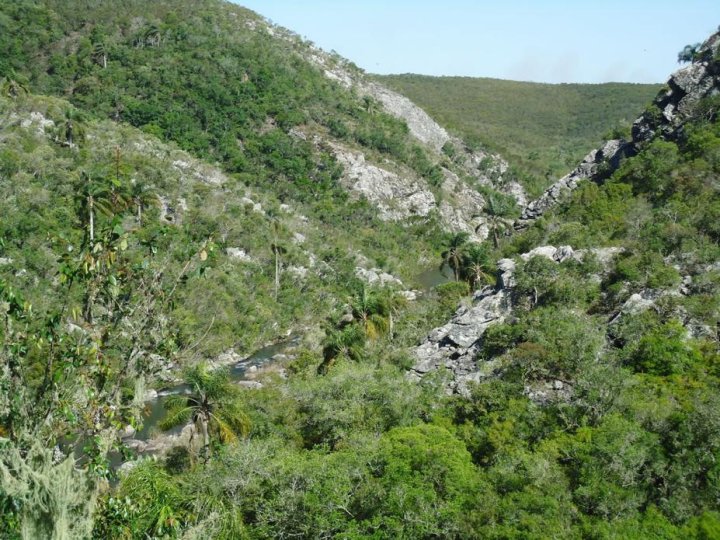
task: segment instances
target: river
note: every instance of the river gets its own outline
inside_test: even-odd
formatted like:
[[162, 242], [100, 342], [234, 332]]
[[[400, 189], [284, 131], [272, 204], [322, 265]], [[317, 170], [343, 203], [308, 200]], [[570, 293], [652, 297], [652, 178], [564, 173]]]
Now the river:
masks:
[[[164, 405], [165, 399], [168, 395], [176, 394], [189, 393], [191, 389], [186, 385], [178, 385], [158, 391], [158, 397], [148, 401], [145, 405], [143, 427], [132, 437], [145, 442], [157, 434], [157, 426], [166, 413]], [[300, 340], [299, 336], [261, 348], [242, 361], [230, 366], [229, 372], [230, 378], [233, 382], [245, 380], [245, 373], [253, 366], [260, 367], [270, 362], [274, 356], [281, 354], [290, 347], [297, 345]], [[452, 275], [440, 271], [438, 267], [433, 267], [420, 272], [415, 278], [415, 282], [420, 285], [421, 289], [426, 292], [439, 285], [452, 280]], [[175, 434], [181, 432], [183, 425], [168, 431], [167, 434]]]

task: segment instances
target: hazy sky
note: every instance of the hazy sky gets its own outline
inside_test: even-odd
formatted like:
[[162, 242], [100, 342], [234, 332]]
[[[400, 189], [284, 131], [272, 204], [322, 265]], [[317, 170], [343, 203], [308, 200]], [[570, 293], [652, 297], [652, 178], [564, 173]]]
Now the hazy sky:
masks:
[[605, 0], [601, 1], [571, 0], [384, 0], [235, 0], [240, 4], [301, 35], [327, 50], [334, 50], [367, 71], [375, 73], [415, 73], [435, 75], [461, 75], [547, 82], [664, 82], [677, 67], [677, 54], [685, 44], [702, 41], [720, 25], [720, 0]]

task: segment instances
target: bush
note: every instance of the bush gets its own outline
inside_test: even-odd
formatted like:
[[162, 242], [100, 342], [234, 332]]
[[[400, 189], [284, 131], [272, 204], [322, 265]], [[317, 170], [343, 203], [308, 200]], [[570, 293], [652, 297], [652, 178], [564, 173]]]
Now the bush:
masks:
[[659, 327], [642, 337], [637, 351], [630, 360], [630, 364], [636, 371], [656, 375], [665, 376], [683, 373], [696, 364], [702, 361], [702, 356], [694, 345], [688, 340], [685, 328], [678, 321], [671, 321]]

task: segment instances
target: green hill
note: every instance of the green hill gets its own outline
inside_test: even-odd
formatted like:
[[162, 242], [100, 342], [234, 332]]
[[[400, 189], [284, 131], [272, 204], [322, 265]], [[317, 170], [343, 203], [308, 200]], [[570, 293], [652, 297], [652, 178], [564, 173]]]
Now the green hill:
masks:
[[[678, 77], [647, 109], [623, 160], [598, 164], [604, 174], [577, 183], [521, 230], [512, 227], [517, 211], [499, 160], [465, 152], [456, 139], [439, 152], [415, 138], [409, 126], [362, 90], [363, 75], [346, 60], [325, 54], [247, 10], [216, 0], [20, 0], [0, 4], [0, 537], [12, 540], [51, 539], [486, 538], [716, 538], [720, 529], [720, 345], [720, 100], [715, 92], [720, 65], [720, 34], [692, 53], [694, 78]], [[370, 173], [362, 178], [381, 192], [407, 180], [397, 197], [414, 209], [392, 221], [379, 205], [349, 189], [348, 177]], [[426, 335], [436, 343], [424, 352], [433, 360], [447, 349], [466, 350], [420, 371], [417, 364]], [[280, 341], [261, 369], [249, 365], [252, 350]], [[474, 202], [478, 210], [478, 227], [469, 227], [462, 212]], [[448, 392], [456, 375], [468, 384]], [[485, 227], [489, 242], [469, 235]], [[522, 134], [516, 121], [506, 132]]]
[[444, 125], [458, 133], [469, 142], [481, 145], [501, 154], [520, 170], [538, 177], [540, 185], [546, 182], [546, 178], [555, 179], [568, 172], [612, 130], [627, 132], [630, 125], [659, 90], [660, 85], [614, 83], [598, 84], [546, 84], [466, 77], [436, 77], [405, 74], [403, 75], [375, 76], [377, 80], [406, 95]]

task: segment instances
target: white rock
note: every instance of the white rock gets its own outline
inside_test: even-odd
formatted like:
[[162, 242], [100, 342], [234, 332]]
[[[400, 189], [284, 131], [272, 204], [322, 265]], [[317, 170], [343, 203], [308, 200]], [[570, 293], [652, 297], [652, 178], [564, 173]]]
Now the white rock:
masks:
[[296, 266], [292, 265], [287, 267], [287, 271], [292, 274], [299, 278], [304, 278], [306, 277], [308, 273], [308, 269], [306, 267], [302, 266]]
[[511, 288], [515, 286], [514, 274], [516, 269], [516, 264], [514, 260], [505, 258], [507, 259], [500, 259], [497, 264], [500, 280], [499, 287], [506, 288]]
[[648, 298], [645, 298], [639, 294], [635, 293], [624, 303], [621, 309], [621, 312], [627, 314], [635, 314], [646, 310], [654, 306], [655, 304], [653, 300]]
[[120, 431], [119, 435], [121, 439], [131, 438], [135, 435], [136, 431], [134, 427], [128, 424]]
[[521, 254], [520, 257], [522, 260], [527, 261], [536, 256], [541, 256], [549, 259], [554, 261], [557, 250], [554, 246], [540, 246], [533, 249], [529, 252]]
[[420, 293], [420, 291], [412, 290], [408, 290], [404, 291], [401, 291], [398, 293], [408, 301], [415, 301]]
[[331, 144], [337, 160], [343, 166], [344, 172], [341, 182], [348, 189], [364, 197], [372, 204], [378, 208], [381, 219], [388, 221], [394, 221], [404, 219], [411, 216], [427, 216], [435, 206], [435, 196], [428, 190], [423, 188], [417, 181], [413, 179], [411, 173], [402, 176], [398, 174], [366, 162], [364, 154], [344, 148], [337, 144]]
[[398, 278], [390, 274], [384, 272], [378, 268], [367, 269], [360, 267], [356, 267], [355, 271], [356, 277], [370, 284], [377, 284], [381, 286], [389, 285], [389, 284], [402, 286], [402, 281]]
[[250, 256], [248, 255], [244, 249], [241, 248], [231, 247], [226, 248], [226, 253], [230, 258], [245, 262], [252, 262], [255, 260]]

